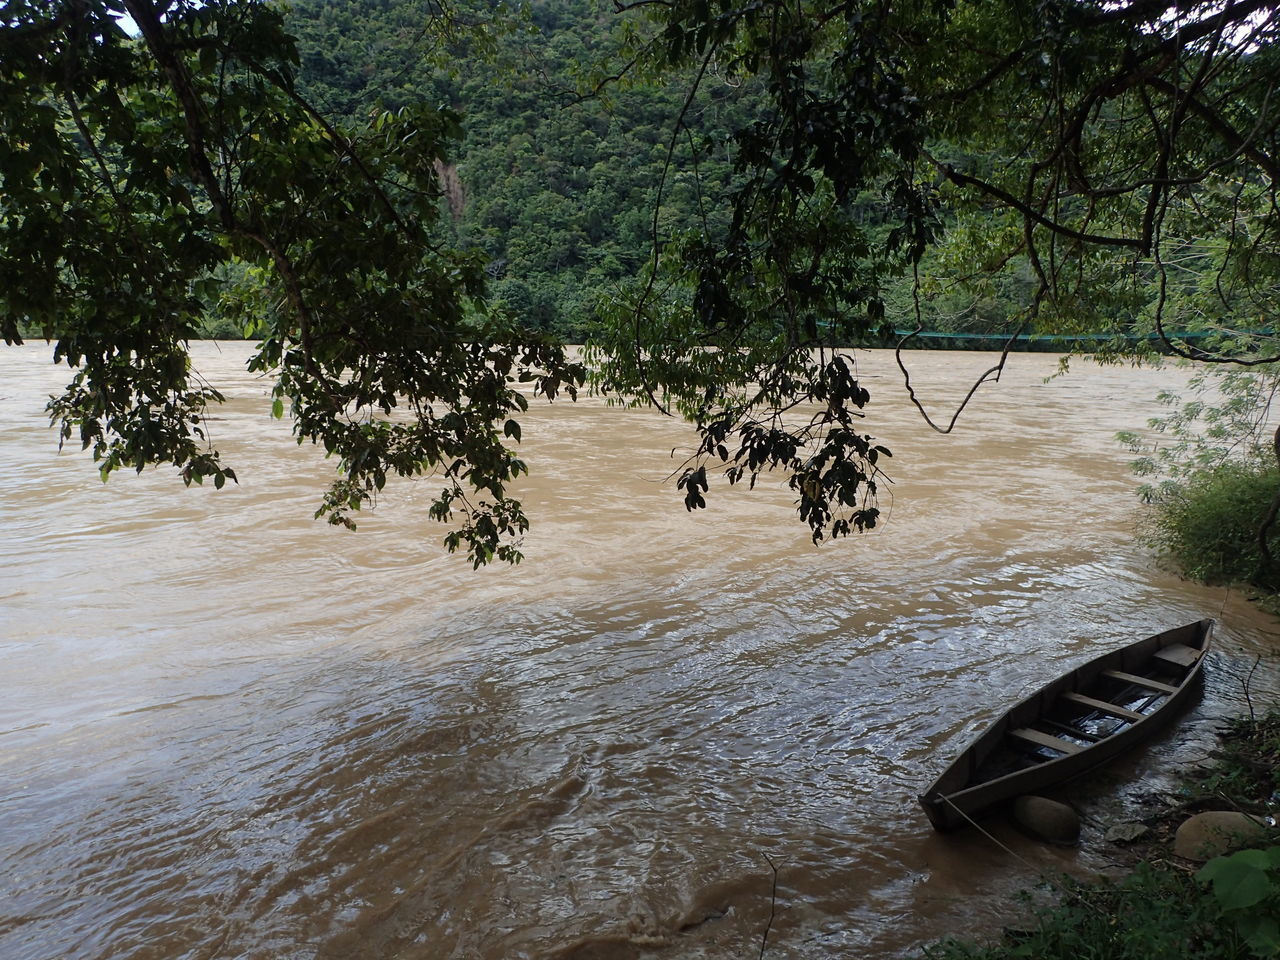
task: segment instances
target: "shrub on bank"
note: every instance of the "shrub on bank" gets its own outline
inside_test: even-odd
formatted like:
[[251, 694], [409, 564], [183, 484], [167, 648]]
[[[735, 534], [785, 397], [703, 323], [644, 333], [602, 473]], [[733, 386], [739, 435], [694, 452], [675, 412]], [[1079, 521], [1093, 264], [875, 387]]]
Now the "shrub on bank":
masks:
[[[1189, 578], [1213, 584], [1250, 584], [1268, 593], [1269, 607], [1280, 613], [1280, 564], [1267, 565], [1258, 544], [1259, 530], [1280, 487], [1275, 412], [1280, 409], [1280, 364], [1239, 369], [1208, 365], [1189, 380], [1190, 399], [1166, 391], [1158, 396], [1168, 412], [1147, 422], [1148, 432], [1121, 431], [1117, 438], [1138, 457], [1130, 466], [1144, 481], [1138, 492], [1150, 508], [1143, 522], [1144, 539]], [[1247, 338], [1214, 348], [1223, 355], [1252, 355], [1259, 347]], [[1280, 555], [1280, 530], [1273, 529], [1269, 544]]]
[[[1230, 460], [1187, 476], [1175, 485], [1166, 485], [1153, 500], [1140, 530], [1144, 540], [1188, 577], [1211, 584], [1248, 583], [1273, 594], [1280, 585], [1276, 563], [1268, 567], [1259, 548], [1258, 531], [1280, 486], [1280, 470], [1252, 457], [1247, 460]], [[1280, 527], [1272, 531], [1272, 553], [1280, 553]]]

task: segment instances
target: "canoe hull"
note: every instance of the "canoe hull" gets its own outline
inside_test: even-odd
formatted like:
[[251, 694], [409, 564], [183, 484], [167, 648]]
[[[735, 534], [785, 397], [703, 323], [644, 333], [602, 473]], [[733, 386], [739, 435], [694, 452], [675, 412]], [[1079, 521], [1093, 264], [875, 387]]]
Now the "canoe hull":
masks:
[[[1042, 791], [1047, 787], [1073, 779], [1135, 747], [1171, 723], [1194, 695], [1198, 687], [1204, 656], [1211, 640], [1214, 621], [1206, 619], [1161, 633], [1098, 657], [1050, 683], [1011, 708], [975, 739], [918, 799], [935, 828], [946, 831], [970, 823], [986, 811], [1020, 795]], [[980, 779], [984, 765], [997, 750], [1005, 749], [1012, 731], [1027, 727], [1048, 715], [1064, 694], [1088, 694], [1108, 670], [1141, 676], [1148, 669], [1158, 651], [1191, 648], [1197, 655], [1179, 681], [1153, 711], [1079, 750], [989, 779]]]

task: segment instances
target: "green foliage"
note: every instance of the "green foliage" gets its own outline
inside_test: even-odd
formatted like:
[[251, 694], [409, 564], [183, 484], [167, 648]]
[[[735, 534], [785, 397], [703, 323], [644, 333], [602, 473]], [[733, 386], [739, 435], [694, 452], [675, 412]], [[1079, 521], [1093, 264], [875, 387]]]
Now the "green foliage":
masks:
[[263, 325], [262, 318], [271, 314], [273, 309], [267, 296], [262, 271], [253, 269], [241, 261], [231, 260], [218, 266], [206, 277], [196, 280], [192, 286], [201, 304], [202, 311], [197, 326], [199, 339], [222, 339], [229, 340], [254, 339]]
[[[529, 403], [519, 384], [544, 397], [575, 391], [585, 375], [556, 344], [499, 314], [485, 314], [482, 257], [442, 244], [437, 230], [447, 149], [460, 133], [457, 114], [420, 101], [343, 126], [329, 122], [296, 89], [297, 52], [277, 7], [257, 0], [168, 3], [162, 16], [147, 0], [9, 3], [0, 25], [0, 326], [7, 340], [18, 340], [24, 327], [58, 340], [55, 356], [79, 371], [49, 409], [63, 436], [90, 448], [104, 478], [118, 468], [172, 462], [186, 482], [235, 480], [203, 432], [205, 410], [223, 398], [191, 376], [184, 342], [199, 334], [215, 300], [262, 342], [250, 368], [274, 375], [276, 410], [288, 406], [299, 442], [315, 442], [338, 461], [338, 475], [316, 514], [346, 527], [391, 477], [438, 473], [443, 487], [430, 515], [457, 525], [445, 541], [450, 549], [465, 546], [475, 563], [519, 559], [517, 543], [528, 522], [505, 486], [524, 470], [499, 428]], [[127, 36], [117, 19], [128, 13], [141, 35]]]
[[1198, 795], [1230, 797], [1234, 802], [1247, 806], [1260, 800], [1269, 801], [1280, 791], [1280, 711], [1272, 710], [1262, 716], [1237, 717], [1229, 721], [1221, 733], [1223, 748], [1216, 763], [1201, 777], [1197, 777], [1191, 786], [1192, 792]]
[[[1257, 811], [1272, 810], [1280, 787], [1280, 710], [1273, 709], [1256, 716], [1251, 709], [1249, 715], [1230, 718], [1220, 730], [1220, 746], [1211, 765], [1196, 770], [1183, 787], [1194, 803], [1197, 799], [1212, 800], [1216, 806], [1224, 800], [1238, 809]], [[1280, 915], [1280, 847], [1239, 851], [1213, 859], [1195, 877], [1208, 888], [1226, 920], [1258, 956], [1276, 956], [1277, 921]]]
[[[525, 406], [520, 382], [549, 397], [585, 379], [557, 343], [590, 334], [596, 387], [623, 403], [650, 403], [690, 419], [699, 435], [679, 482], [689, 509], [705, 505], [715, 470], [733, 484], [781, 468], [815, 540], [874, 526], [886, 447], [862, 424], [870, 396], [840, 347], [885, 341], [897, 327], [1109, 336], [1127, 354], [1146, 336], [1189, 358], [1261, 363], [1280, 296], [1280, 102], [1272, 94], [1280, 13], [1274, 5], [1073, 0], [788, 0], [599, 4], [586, 0], [541, 0], [521, 10], [472, 0], [296, 0], [293, 14], [260, 0], [14, 0], [0, 15], [0, 328], [8, 341], [34, 332], [53, 338], [77, 377], [50, 408], [64, 435], [91, 449], [103, 472], [173, 462], [187, 482], [235, 479], [202, 432], [206, 408], [222, 398], [189, 375], [184, 344], [193, 336], [242, 334], [262, 340], [254, 368], [276, 376], [275, 407], [337, 460], [339, 474], [319, 513], [342, 526], [393, 477], [437, 473], [443, 488], [430, 513], [457, 526], [448, 546], [514, 561], [526, 520], [506, 488], [524, 470], [505, 427]], [[129, 37], [118, 23], [128, 13], [141, 32]], [[1217, 331], [1212, 344], [1180, 335]], [[1231, 330], [1261, 331], [1245, 344]]]
[[1149, 420], [1148, 425], [1156, 436], [1146, 436], [1129, 430], [1119, 433], [1117, 439], [1139, 457], [1131, 465], [1135, 473], [1147, 479], [1138, 492], [1144, 501], [1151, 502], [1177, 492], [1180, 482], [1233, 460], [1260, 462], [1273, 456], [1267, 430], [1272, 421], [1273, 402], [1280, 385], [1280, 371], [1271, 367], [1249, 370], [1214, 368], [1198, 371], [1189, 383], [1193, 398], [1188, 400], [1167, 390], [1157, 397], [1170, 410], [1166, 415]]
[[[832, 395], [830, 348], [867, 343], [892, 328], [1037, 330], [1114, 338], [1108, 349], [1133, 353], [1135, 340], [1153, 331], [1170, 350], [1192, 351], [1167, 333], [1166, 321], [1196, 314], [1235, 319], [1253, 308], [1265, 314], [1276, 272], [1275, 141], [1280, 118], [1269, 92], [1278, 11], [1219, 10], [1211, 4], [1109, 4], [1063, 0], [998, 3], [783, 0], [763, 5], [726, 2], [641, 4], [651, 29], [648, 62], [694, 70], [696, 87], [723, 77], [755, 91], [754, 117], [724, 140], [734, 168], [724, 192], [707, 200], [710, 217], [662, 243], [638, 279], [612, 300], [596, 338], [597, 387], [679, 411], [694, 422], [702, 439], [683, 477], [687, 506], [705, 503], [708, 469], [718, 465], [730, 483], [756, 475], [759, 464], [784, 468], [816, 540], [873, 525], [879, 465], [867, 452], [884, 448], [848, 425], [866, 406], [862, 390]], [[1188, 270], [1181, 262], [1192, 249], [1209, 251]], [[682, 113], [675, 130], [694, 129]]]
[[1142, 533], [1144, 540], [1176, 565], [1187, 577], [1213, 584], [1248, 583], [1274, 591], [1280, 584], [1276, 570], [1266, 567], [1258, 545], [1258, 531], [1280, 486], [1280, 473], [1274, 465], [1251, 461], [1231, 460], [1194, 473], [1173, 487], [1166, 487], [1143, 520]]
[[1280, 954], [1280, 846], [1264, 849], [1246, 849], [1210, 860], [1195, 876], [1199, 882], [1211, 885], [1212, 894], [1225, 917], [1256, 957], [1274, 957]]
[[869, 341], [885, 329], [885, 280], [900, 277], [933, 237], [936, 221], [929, 193], [911, 174], [923, 155], [920, 106], [894, 50], [895, 31], [869, 29], [859, 9], [825, 20], [814, 4], [782, 3], [766, 7], [723, 8], [719, 16], [706, 19], [704, 7], [676, 5], [657, 15], [660, 28], [649, 54], [667, 63], [689, 62], [701, 83], [713, 58], [725, 78], [760, 93], [753, 121], [735, 128], [724, 146], [733, 161], [733, 176], [716, 201], [723, 214], [675, 237], [604, 313], [605, 326], [593, 341], [597, 388], [670, 406], [693, 421], [702, 439], [680, 480], [689, 509], [705, 504], [708, 466], [719, 465], [730, 484], [756, 480], [763, 470], [783, 468], [814, 541], [876, 526], [875, 495], [887, 449], [855, 426], [869, 398], [849, 357], [829, 351], [833, 346]]
[[1280, 476], [1272, 437], [1274, 400], [1280, 385], [1280, 374], [1272, 364], [1253, 368], [1201, 370], [1190, 382], [1191, 399], [1167, 392], [1160, 397], [1170, 412], [1149, 422], [1155, 437], [1125, 431], [1118, 438], [1139, 456], [1131, 466], [1146, 481], [1138, 492], [1149, 506], [1141, 527], [1143, 539], [1191, 578], [1215, 584], [1248, 583], [1273, 592], [1280, 584], [1280, 572], [1262, 556], [1258, 534], [1280, 488]]
[[[545, 0], [523, 11], [455, 5], [448, 12], [449, 27], [430, 44], [422, 38], [423, 24], [437, 22], [436, 4], [411, 0], [392, 4], [363, 0], [337, 5], [317, 0], [295, 0], [289, 22], [298, 39], [302, 62], [300, 82], [310, 97], [344, 117], [359, 118], [379, 104], [450, 103], [463, 114], [466, 130], [449, 167], [448, 216], [440, 229], [459, 245], [484, 251], [491, 301], [536, 328], [580, 344], [594, 327], [597, 302], [610, 297], [650, 259], [656, 221], [660, 241], [698, 219], [700, 198], [714, 195], [729, 177], [729, 165], [721, 146], [727, 127], [745, 122], [753, 103], [749, 91], [724, 86], [699, 92], [691, 105], [694, 127], [670, 149], [671, 125], [680, 111], [689, 77], [678, 70], [653, 80], [632, 75], [593, 94], [625, 41], [608, 30], [612, 8], [578, 0]], [[669, 151], [675, 165], [658, 210], [653, 209]]]
[[1252, 956], [1247, 945], [1233, 926], [1223, 922], [1223, 910], [1215, 898], [1206, 895], [1193, 879], [1177, 871], [1156, 869], [1144, 863], [1131, 875], [1116, 883], [1105, 879], [1092, 883], [1069, 882], [1062, 902], [1040, 909], [1033, 929], [1009, 933], [1002, 944], [985, 947], [953, 940], [925, 950], [925, 956], [933, 960], [1084, 960], [1150, 960], [1154, 957], [1175, 957], [1181, 960], [1230, 960]]

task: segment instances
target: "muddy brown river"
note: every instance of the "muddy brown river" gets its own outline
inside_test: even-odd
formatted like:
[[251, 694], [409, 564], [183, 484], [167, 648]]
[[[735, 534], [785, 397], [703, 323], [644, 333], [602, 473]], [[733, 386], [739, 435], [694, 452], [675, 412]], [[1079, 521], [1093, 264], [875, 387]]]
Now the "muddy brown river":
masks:
[[[1243, 680], [1260, 653], [1253, 698], [1274, 696], [1278, 625], [1236, 592], [1190, 585], [1159, 569], [1133, 537], [1136, 483], [1112, 434], [1157, 413], [1156, 391], [1185, 382], [1185, 372], [1076, 364], [1069, 376], [1048, 381], [1056, 356], [1016, 355], [1000, 385], [982, 390], [953, 436], [933, 435], [906, 402], [890, 353], [860, 354], [861, 376], [873, 394], [865, 428], [893, 450], [882, 530], [815, 548], [780, 482], [714, 494], [709, 511], [687, 515], [669, 477], [687, 429], [651, 413], [610, 408], [597, 399], [535, 407], [524, 421], [525, 503], [533, 521], [522, 566], [475, 571], [438, 547], [443, 530], [425, 517], [432, 481], [396, 483], [353, 535], [310, 519], [332, 467], [270, 418], [269, 385], [244, 372], [244, 344], [198, 345], [197, 367], [230, 398], [211, 426], [242, 481], [234, 489], [186, 489], [165, 469], [100, 482], [86, 455], [57, 451], [43, 403], [68, 377], [41, 344], [0, 350], [0, 957], [9, 960], [367, 958], [741, 958], [765, 958], [902, 957], [946, 933], [989, 935], [1018, 912], [1005, 895], [1044, 873], [1106, 871], [1112, 858], [1100, 832], [1139, 793], [1166, 788], [1169, 772], [1206, 754], [1217, 718], [1243, 708]], [[1222, 619], [1203, 700], [1163, 739], [1073, 793], [1086, 812], [1085, 842], [1078, 851], [1039, 847], [996, 821], [992, 833], [934, 834], [914, 796], [981, 725], [1052, 675], [1111, 646], [1205, 615]], [[924, 399], [944, 411], [991, 360], [984, 354], [915, 353], [909, 357]]]

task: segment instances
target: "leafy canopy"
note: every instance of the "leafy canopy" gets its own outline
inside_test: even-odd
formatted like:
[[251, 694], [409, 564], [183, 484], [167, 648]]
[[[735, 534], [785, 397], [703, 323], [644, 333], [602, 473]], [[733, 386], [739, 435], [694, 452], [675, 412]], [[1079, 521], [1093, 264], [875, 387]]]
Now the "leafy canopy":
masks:
[[[466, 547], [474, 562], [519, 559], [515, 541], [528, 522], [505, 485], [526, 468], [503, 440], [520, 436], [514, 416], [528, 406], [520, 383], [549, 398], [582, 383], [583, 371], [557, 346], [484, 307], [481, 257], [442, 246], [433, 229], [439, 215], [439, 168], [459, 130], [457, 115], [428, 104], [411, 104], [352, 129], [333, 125], [299, 94], [294, 80], [298, 55], [277, 7], [257, 0], [62, 0], [19, 0], [5, 6], [0, 29], [0, 322], [6, 341], [18, 342], [26, 329], [57, 340], [55, 356], [78, 370], [65, 393], [50, 404], [63, 436], [91, 449], [104, 477], [118, 468], [172, 462], [187, 482], [235, 479], [203, 432], [206, 409], [223, 398], [192, 375], [186, 351], [219, 272], [229, 264], [247, 265], [259, 285], [250, 324], [261, 342], [250, 368], [274, 374], [277, 416], [289, 409], [298, 439], [322, 444], [341, 467], [317, 514], [343, 525], [393, 477], [435, 472], [444, 486], [429, 510], [441, 521], [461, 515], [446, 544]], [[138, 26], [137, 39], [121, 29], [125, 14]]]
[[[711, 469], [753, 484], [764, 470], [783, 468], [815, 540], [873, 526], [885, 448], [862, 425], [870, 396], [844, 348], [899, 329], [927, 327], [962, 294], [1003, 297], [1005, 329], [1114, 334], [1123, 350], [1148, 332], [1189, 358], [1264, 363], [1277, 300], [1277, 5], [1256, 0], [1003, 0], [641, 0], [616, 6], [622, 27], [615, 61], [582, 72], [592, 91], [667, 77], [680, 92], [643, 217], [627, 220], [651, 249], [631, 283], [605, 298], [591, 351], [596, 388], [689, 417], [700, 437], [678, 483], [690, 510], [705, 505]], [[458, 115], [407, 93], [398, 66], [393, 111], [335, 121], [313, 107], [297, 81], [298, 51], [277, 8], [259, 0], [16, 0], [0, 14], [0, 321], [7, 341], [31, 330], [52, 338], [77, 375], [50, 409], [67, 439], [79, 436], [103, 470], [174, 462], [188, 482], [235, 478], [202, 433], [206, 408], [221, 397], [191, 376], [184, 345], [230, 276], [249, 284], [244, 316], [261, 345], [252, 365], [276, 376], [276, 412], [338, 459], [341, 472], [318, 512], [343, 525], [394, 476], [436, 472], [443, 484], [431, 514], [460, 522], [446, 540], [477, 562], [515, 558], [526, 518], [505, 487], [525, 467], [503, 441], [518, 438], [522, 380], [547, 397], [576, 389], [586, 374], [556, 345], [485, 302], [486, 279], [497, 278], [510, 305], [535, 310], [529, 288], [444, 239], [458, 231], [442, 218], [442, 183], [454, 210], [462, 200], [449, 150], [460, 134]], [[517, 211], [486, 203], [486, 231], [510, 229]], [[608, 211], [597, 196], [581, 236], [601, 238]], [[1219, 345], [1179, 338], [1192, 327], [1223, 329]], [[694, 122], [705, 103], [728, 104], [710, 128]], [[576, 239], [545, 267], [585, 259]], [[127, 13], [141, 33], [131, 38], [117, 22]]]
[[[737, 180], [718, 200], [721, 213], [666, 241], [627, 298], [613, 306], [609, 333], [597, 343], [598, 385], [684, 412], [703, 437], [681, 480], [689, 507], [702, 505], [708, 466], [720, 464], [730, 482], [784, 465], [815, 539], [873, 525], [883, 448], [854, 427], [869, 397], [839, 347], [864, 342], [885, 327], [933, 327], [937, 282], [921, 269], [949, 271], [951, 287], [1019, 295], [1005, 330], [1114, 335], [1121, 351], [1151, 331], [1171, 351], [1200, 360], [1266, 362], [1265, 342], [1233, 336], [1240, 323], [1272, 336], [1278, 277], [1276, 184], [1278, 119], [1277, 5], [1249, 0], [1204, 3], [1094, 0], [781, 0], [745, 4], [731, 0], [641, 0], [633, 4], [654, 31], [637, 55], [653, 69], [692, 64], [699, 84], [735, 84], [760, 91], [758, 119], [730, 134]], [[1218, 353], [1191, 346], [1172, 332], [1190, 327], [1219, 329], [1233, 346]], [[905, 275], [912, 285], [909, 298], [894, 297]], [[982, 378], [999, 377], [1004, 357]]]

